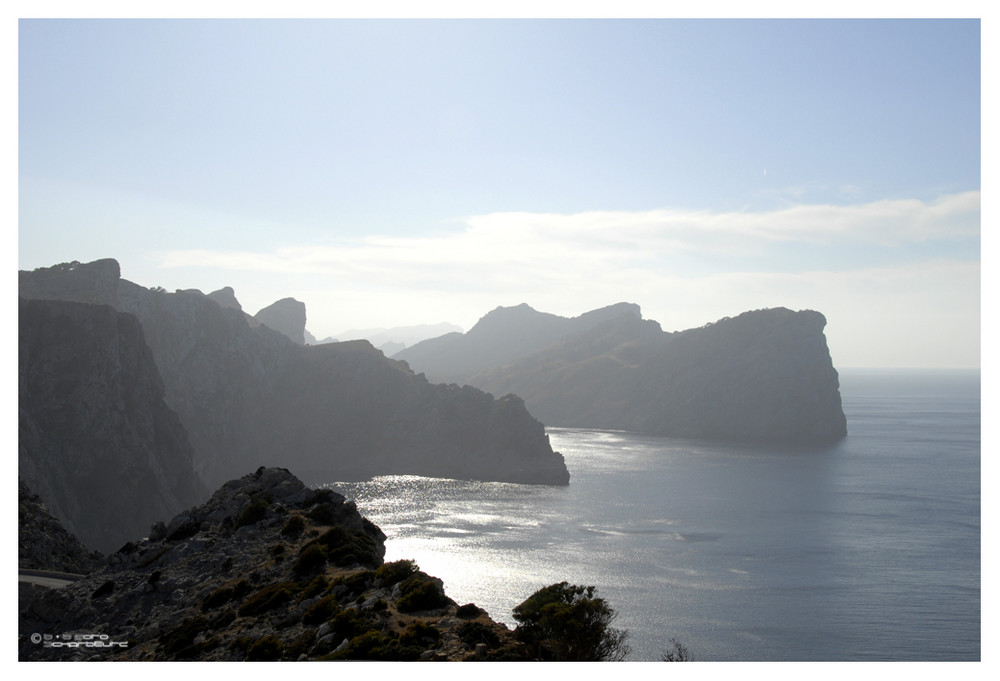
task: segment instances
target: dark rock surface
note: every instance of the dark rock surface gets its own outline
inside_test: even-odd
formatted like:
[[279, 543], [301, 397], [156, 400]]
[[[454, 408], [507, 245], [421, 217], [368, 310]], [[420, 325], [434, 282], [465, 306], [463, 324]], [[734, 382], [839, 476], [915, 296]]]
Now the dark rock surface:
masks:
[[[522, 306], [488, 314], [477, 326], [479, 333], [447, 336], [415, 346], [396, 357], [406, 357], [415, 370], [425, 371], [432, 380], [443, 378], [433, 373], [452, 356], [480, 359], [454, 365], [472, 373], [449, 377], [495, 394], [514, 393], [522, 397], [529, 411], [547, 425], [622, 430], [673, 436], [753, 442], [826, 444], [846, 436], [846, 423], [841, 404], [838, 379], [823, 335], [826, 319], [816, 311], [795, 312], [782, 308], [749, 312], [696, 329], [666, 334], [655, 321], [643, 320], [636, 306], [614, 306], [576, 318], [593, 320], [542, 349], [511, 359], [512, 347], [526, 348], [507, 341], [507, 355], [494, 351], [495, 339], [551, 338], [558, 321]], [[487, 358], [494, 365], [482, 370]], [[571, 320], [562, 320], [567, 330]]]
[[[19, 660], [308, 660], [328, 657], [354, 659], [447, 660], [512, 658], [519, 650], [508, 629], [472, 606], [459, 607], [444, 594], [441, 581], [420, 572], [410, 562], [383, 564], [385, 534], [358, 513], [354, 504], [332, 490], [312, 490], [284, 469], [264, 468], [225, 484], [207, 501], [149, 529], [148, 538], [131, 542], [109, 556], [104, 567], [80, 581], [48, 591], [21, 610], [19, 618]], [[478, 648], [468, 631], [491, 633], [489, 646]]]
[[23, 480], [19, 480], [18, 497], [18, 568], [78, 574], [87, 574], [101, 567], [106, 559], [101, 553], [89, 550], [52, 515], [41, 498], [31, 490]]
[[238, 471], [274, 464], [289, 468], [310, 484], [367, 477], [378, 474], [417, 474], [544, 484], [566, 484], [570, 478], [560, 454], [553, 452], [542, 427], [515, 397], [497, 400], [479, 390], [432, 384], [400, 362], [390, 360], [364, 340], [303, 347], [237, 309], [223, 306], [198, 291], [157, 292], [120, 279], [116, 288], [106, 286], [109, 278], [120, 270], [114, 260], [72, 266], [60, 266], [19, 273], [20, 294], [25, 297], [102, 300], [138, 317], [165, 387], [165, 402], [178, 413], [193, 446], [195, 469], [209, 488], [222, 483]]
[[70, 302], [19, 299], [19, 440], [18, 463], [19, 477], [44, 500], [53, 514], [86, 545], [105, 552], [138, 535], [154, 521], [200, 500], [205, 492], [192, 466], [192, 448], [177, 416], [164, 402], [164, 389], [137, 318], [103, 305]]

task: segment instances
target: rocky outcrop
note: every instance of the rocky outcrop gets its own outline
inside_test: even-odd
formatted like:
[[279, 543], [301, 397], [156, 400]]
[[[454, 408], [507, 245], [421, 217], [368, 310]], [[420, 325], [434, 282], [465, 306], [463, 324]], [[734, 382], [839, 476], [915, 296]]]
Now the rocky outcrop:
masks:
[[45, 500], [53, 514], [87, 546], [107, 553], [143, 531], [153, 520], [174, 513], [200, 499], [204, 490], [192, 467], [192, 448], [176, 414], [165, 405], [163, 385], [137, 319], [105, 305], [19, 299], [19, 442], [18, 463], [19, 477]]
[[[178, 413], [193, 446], [195, 469], [208, 486], [219, 485], [237, 471], [276, 464], [289, 468], [311, 485], [381, 474], [418, 474], [545, 484], [566, 484], [570, 478], [561, 455], [552, 450], [543, 428], [516, 398], [498, 400], [478, 390], [433, 384], [400, 362], [389, 360], [366, 341], [301, 346], [235, 308], [224, 308], [199, 291], [156, 292], [121, 279], [106, 298], [139, 319], [165, 386], [165, 402]], [[103, 272], [113, 260], [73, 267], [71, 279], [61, 267], [19, 273], [21, 295], [73, 298], [94, 288], [94, 283], [78, 272]]]
[[265, 468], [223, 485], [206, 503], [153, 526], [147, 538], [128, 543], [108, 558], [105, 567], [61, 589], [48, 591], [25, 607], [19, 617], [19, 660], [282, 660], [349, 659], [414, 660], [515, 659], [523, 653], [510, 631], [472, 604], [460, 606], [446, 596], [441, 581], [422, 573], [411, 561], [383, 563], [385, 534], [358, 513], [353, 503], [331, 490], [311, 490], [285, 469]]
[[[697, 329], [666, 334], [655, 321], [643, 320], [636, 306], [616, 306], [577, 317], [594, 321], [541, 349], [514, 359], [492, 351], [491, 347], [469, 334], [442, 337], [436, 346], [429, 341], [402, 353], [414, 369], [431, 375], [449, 356], [490, 358], [495, 364], [487, 369], [452, 377], [495, 394], [514, 393], [522, 397], [529, 411], [547, 425], [636, 431], [651, 434], [748, 442], [829, 444], [846, 436], [846, 423], [841, 404], [838, 380], [823, 333], [826, 320], [818, 311], [756, 310]], [[506, 340], [518, 334], [541, 337], [557, 323], [522, 306], [498, 314], [496, 310], [482, 320], [480, 334], [489, 333]], [[455, 364], [470, 372], [481, 368], [481, 363]], [[539, 323], [535, 331], [526, 330], [526, 319]], [[423, 357], [416, 350], [432, 351], [431, 356]]]
[[237, 310], [242, 311], [242, 307], [235, 295], [235, 290], [231, 287], [227, 286], [206, 295], [224, 308], [231, 308]]
[[52, 515], [41, 498], [32, 492], [23, 480], [19, 480], [18, 499], [18, 569], [33, 569], [75, 574], [87, 574], [102, 567], [105, 561], [104, 557], [100, 552], [89, 550]]
[[259, 322], [281, 333], [299, 345], [305, 345], [306, 304], [291, 298], [284, 298], [260, 310], [254, 317]]

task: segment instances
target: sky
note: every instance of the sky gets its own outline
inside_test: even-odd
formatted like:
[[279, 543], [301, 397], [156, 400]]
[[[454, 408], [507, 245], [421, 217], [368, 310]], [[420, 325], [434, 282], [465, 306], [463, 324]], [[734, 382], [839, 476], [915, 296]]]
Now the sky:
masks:
[[836, 367], [980, 367], [981, 344], [981, 45], [979, 20], [574, 19], [102, 20], [21, 19], [18, 23], [18, 269], [115, 257], [125, 278], [145, 286], [211, 291], [230, 285], [249, 314], [291, 296], [307, 304], [307, 329], [318, 339], [352, 329], [450, 322], [466, 329], [495, 307], [525, 304], [567, 317], [626, 300], [670, 332], [695, 327], [749, 310], [771, 307], [818, 310], [827, 317], [826, 337]]

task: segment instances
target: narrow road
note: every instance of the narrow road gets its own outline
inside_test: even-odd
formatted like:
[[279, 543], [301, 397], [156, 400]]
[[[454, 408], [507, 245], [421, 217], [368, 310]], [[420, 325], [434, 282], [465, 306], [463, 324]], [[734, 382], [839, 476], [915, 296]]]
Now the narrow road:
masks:
[[50, 571], [27, 569], [19, 569], [18, 581], [48, 588], [61, 588], [85, 577], [85, 575]]

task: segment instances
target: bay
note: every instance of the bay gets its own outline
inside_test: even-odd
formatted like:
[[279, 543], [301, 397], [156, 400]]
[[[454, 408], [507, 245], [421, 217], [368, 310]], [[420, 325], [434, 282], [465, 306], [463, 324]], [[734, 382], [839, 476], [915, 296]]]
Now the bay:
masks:
[[978, 372], [841, 371], [841, 390], [850, 435], [838, 445], [820, 449], [749, 447], [615, 432], [548, 428], [553, 448], [563, 453], [572, 476], [570, 486], [554, 487], [385, 475], [362, 483], [333, 483], [388, 535], [386, 560], [413, 559], [427, 573], [443, 578], [447, 593], [460, 603], [473, 602], [512, 627], [512, 609], [539, 588], [560, 581], [590, 585], [620, 614], [614, 626], [630, 631], [631, 660], [657, 660], [675, 637], [699, 660], [737, 661], [834, 660], [980, 660], [980, 401]]

